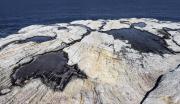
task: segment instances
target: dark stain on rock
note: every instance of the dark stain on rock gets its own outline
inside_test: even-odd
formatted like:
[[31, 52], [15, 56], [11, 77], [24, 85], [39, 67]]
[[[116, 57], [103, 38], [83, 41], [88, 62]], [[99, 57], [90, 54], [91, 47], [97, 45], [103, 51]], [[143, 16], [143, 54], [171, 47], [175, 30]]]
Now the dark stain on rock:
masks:
[[157, 31], [159, 32], [159, 33], [164, 35], [163, 38], [166, 39], [170, 39], [171, 35], [168, 31], [169, 31], [169, 28], [163, 28]]
[[134, 26], [141, 27], [142, 28], [146, 26], [146, 23], [142, 22], [137, 22], [139, 23], [134, 23], [130, 25], [134, 27], [136, 27]]
[[21, 40], [17, 43], [21, 43], [32, 42], [40, 43], [52, 40], [56, 38], [57, 37], [45, 36], [36, 36], [29, 38], [25, 40]]
[[57, 30], [65, 30], [69, 28], [66, 27], [58, 27]]
[[84, 79], [82, 78], [87, 78], [86, 74], [79, 69], [77, 65], [70, 66], [66, 63], [68, 62], [67, 54], [63, 52], [52, 52], [42, 55], [41, 55], [34, 60], [30, 63], [20, 67], [15, 70], [11, 77], [12, 81], [12, 84], [15, 86], [21, 86], [25, 85], [25, 82], [30, 79], [40, 78], [43, 83], [49, 87], [55, 90], [59, 90], [63, 91], [66, 86], [71, 79], [74, 78], [79, 78]]
[[131, 28], [127, 28], [129, 29], [116, 29], [108, 31], [105, 32], [107, 33], [114, 36], [115, 39], [124, 40], [128, 40], [129, 44], [131, 44], [131, 47], [141, 52], [147, 53], [149, 52], [162, 55], [163, 54], [168, 53], [166, 54], [170, 54], [174, 53], [173, 51], [167, 48], [167, 45], [163, 38], [160, 37], [148, 32], [139, 30], [137, 29]]
[[13, 43], [18, 44], [20, 44], [28, 42], [33, 42], [40, 43], [48, 41], [53, 40], [57, 37], [55, 36], [56, 37], [44, 36], [33, 36], [35, 37], [28, 38], [24, 40], [18, 40], [12, 41], [8, 43], [1, 46], [0, 47], [0, 51], [6, 47], [7, 46]]

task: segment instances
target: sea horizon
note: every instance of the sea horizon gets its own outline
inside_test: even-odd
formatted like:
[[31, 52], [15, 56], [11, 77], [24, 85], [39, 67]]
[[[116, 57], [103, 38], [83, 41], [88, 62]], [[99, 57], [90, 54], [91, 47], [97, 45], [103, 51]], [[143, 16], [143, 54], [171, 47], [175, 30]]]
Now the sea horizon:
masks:
[[179, 7], [180, 1], [176, 0], [172, 1], [168, 0], [160, 0], [156, 1], [146, 0], [119, 0], [121, 1], [115, 0], [97, 0], [99, 1], [94, 0], [88, 1], [80, 0], [76, 1], [66, 0], [51, 0], [53, 1], [45, 0], [40, 0], [36, 1], [34, 0], [28, 1], [18, 0], [14, 1], [8, 0], [1, 0], [0, 7], [0, 37], [4, 37], [8, 35], [16, 32], [20, 29], [27, 26], [37, 24], [52, 24], [57, 23], [70, 22], [76, 20], [89, 20], [106, 19], [110, 19], [133, 18], [152, 18], [160, 20], [164, 20], [177, 22], [180, 21], [180, 5]]

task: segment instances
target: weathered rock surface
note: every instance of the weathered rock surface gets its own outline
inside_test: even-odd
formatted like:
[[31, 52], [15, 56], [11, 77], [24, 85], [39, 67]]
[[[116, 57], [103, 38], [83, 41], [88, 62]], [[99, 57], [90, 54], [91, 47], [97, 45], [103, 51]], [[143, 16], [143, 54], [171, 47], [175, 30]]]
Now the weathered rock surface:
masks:
[[179, 79], [180, 73], [180, 64], [177, 68], [168, 73], [164, 75], [162, 75], [162, 76], [157, 83], [157, 87], [153, 90], [145, 100], [144, 103], [147, 104], [180, 104], [180, 77]]
[[[180, 55], [180, 23], [178, 23], [167, 21], [160, 21], [153, 19], [142, 19], [130, 18], [131, 19], [107, 20], [81, 20], [68, 23], [61, 23], [49, 25], [33, 25], [19, 30], [17, 34], [13, 34], [5, 38], [0, 38], [0, 100], [1, 104], [62, 104], [123, 104], [179, 104], [180, 102], [180, 83], [179, 75]], [[65, 56], [58, 53], [65, 53]]]

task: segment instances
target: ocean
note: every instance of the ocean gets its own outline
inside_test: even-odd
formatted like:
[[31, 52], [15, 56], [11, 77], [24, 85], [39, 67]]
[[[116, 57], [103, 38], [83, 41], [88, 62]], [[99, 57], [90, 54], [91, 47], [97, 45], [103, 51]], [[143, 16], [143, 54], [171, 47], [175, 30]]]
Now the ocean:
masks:
[[161, 20], [180, 21], [180, 0], [0, 0], [0, 38], [1, 38], [16, 32], [23, 27], [34, 24], [49, 24], [65, 22], [69, 22], [74, 20], [89, 19], [95, 20], [98, 19], [109, 19], [130, 18], [134, 17], [139, 18], [153, 18]]

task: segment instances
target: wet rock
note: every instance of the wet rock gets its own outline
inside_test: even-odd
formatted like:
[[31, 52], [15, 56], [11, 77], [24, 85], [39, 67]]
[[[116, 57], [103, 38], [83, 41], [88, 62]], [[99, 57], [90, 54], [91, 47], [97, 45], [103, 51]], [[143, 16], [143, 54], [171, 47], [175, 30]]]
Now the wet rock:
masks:
[[12, 81], [13, 85], [20, 85], [20, 86], [24, 85], [25, 81], [30, 79], [41, 78], [42, 82], [49, 86], [55, 90], [60, 90], [62, 91], [73, 76], [75, 76], [79, 78], [87, 78], [87, 77], [84, 73], [79, 70], [77, 65], [71, 66], [67, 65], [68, 60], [67, 55], [63, 52], [58, 52], [56, 53], [48, 53], [44, 55], [39, 56], [39, 57], [30, 63], [26, 65], [24, 65], [17, 69], [16, 70], [12, 75]]
[[130, 25], [134, 27], [136, 27], [134, 26], [141, 27], [142, 28], [146, 26], [147, 25], [143, 22], [137, 22], [139, 23], [134, 23]]
[[29, 38], [23, 41], [19, 41], [18, 43], [27, 42], [33, 42], [40, 43], [48, 41], [55, 39], [55, 37], [43, 36], [34, 36], [36, 37]]
[[156, 35], [152, 34], [148, 32], [135, 29], [131, 28], [129, 29], [125, 29], [111, 30], [106, 32], [107, 34], [114, 35], [112, 36], [116, 39], [123, 40], [127, 40], [129, 45], [130, 44], [131, 44], [131, 48], [135, 48], [134, 49], [139, 51], [140, 52], [149, 52], [161, 54], [168, 53], [172, 53], [174, 52], [169, 49], [168, 49], [165, 41]]

